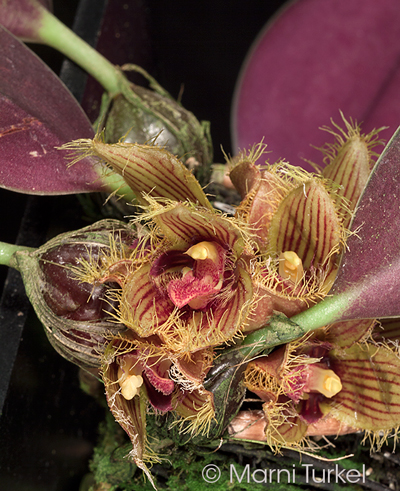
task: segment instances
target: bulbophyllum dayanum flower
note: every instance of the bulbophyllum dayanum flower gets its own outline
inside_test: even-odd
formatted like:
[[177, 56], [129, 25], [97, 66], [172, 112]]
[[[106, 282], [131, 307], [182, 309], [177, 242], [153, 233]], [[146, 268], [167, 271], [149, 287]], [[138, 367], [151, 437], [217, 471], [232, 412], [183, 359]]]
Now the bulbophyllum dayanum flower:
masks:
[[[327, 145], [321, 149], [324, 156], [325, 169], [312, 174], [282, 161], [262, 167], [256, 164], [266, 147], [261, 144], [235, 158], [230, 175], [232, 181], [243, 198], [236, 214], [250, 226], [254, 234], [258, 257], [264, 264], [262, 280], [257, 283], [256, 290], [263, 299], [256, 308], [264, 311], [264, 317], [277, 310], [290, 317], [322, 299], [329, 291], [336, 276], [339, 260], [348, 236], [348, 226], [358, 199], [367, 181], [376, 156], [373, 148], [382, 143], [378, 138], [378, 129], [367, 135], [362, 134], [358, 125], [345, 119], [342, 114], [345, 130], [333, 122], [333, 128], [323, 128], [335, 137], [335, 142]], [[260, 327], [250, 321], [250, 329]]]
[[232, 340], [242, 329], [250, 312], [253, 293], [249, 262], [246, 232], [239, 226], [240, 222], [188, 202], [171, 202], [163, 204], [149, 197], [148, 212], [141, 215], [137, 221], [147, 220], [149, 228], [144, 230], [135, 248], [122, 258], [108, 257], [101, 263], [87, 264], [87, 269], [82, 268], [81, 277], [84, 281], [95, 283], [115, 281], [121, 287], [115, 293], [119, 305], [115, 314], [118, 320], [141, 338], [148, 338], [154, 335], [159, 337], [164, 347], [176, 356], [188, 358], [197, 351]]
[[[249, 363], [245, 373], [245, 385], [263, 401], [263, 415], [243, 415], [233, 422], [229, 430], [236, 439], [259, 439], [278, 449], [283, 446], [299, 447], [307, 444], [307, 437], [313, 435], [335, 435], [364, 430], [380, 448], [386, 437], [400, 425], [400, 413], [398, 409], [400, 398], [400, 390], [397, 382], [400, 366], [398, 351], [394, 345], [366, 341], [376, 321], [370, 320], [340, 322], [326, 330], [317, 331], [313, 336], [280, 347], [267, 357], [262, 357]], [[251, 429], [250, 418], [254, 424], [258, 419], [258, 427]]]
[[102, 374], [105, 385], [108, 404], [115, 418], [131, 439], [132, 449], [129, 455], [146, 474], [150, 481], [154, 484], [146, 463], [159, 460], [148, 444], [146, 428], [146, 415], [150, 409], [157, 414], [174, 413], [175, 421], [183, 432], [196, 434], [207, 433], [214, 415], [213, 397], [202, 385], [204, 377], [212, 363], [212, 350], [206, 349], [194, 353], [190, 360], [178, 358], [165, 350], [158, 336], [142, 339], [132, 334], [122, 337], [115, 337], [106, 350]]
[[[213, 349], [240, 338], [245, 333], [265, 326], [274, 312], [281, 312], [289, 317], [305, 310], [328, 293], [336, 274], [339, 256], [345, 244], [349, 217], [370, 170], [372, 159], [371, 149], [377, 142], [375, 135], [363, 136], [356, 125], [345, 122], [347, 131], [335, 129], [336, 143], [326, 148], [327, 174], [311, 174], [282, 162], [260, 170], [254, 163], [265, 148], [261, 145], [248, 154], [242, 154], [231, 173], [232, 180], [244, 198], [234, 219], [214, 211], [201, 187], [188, 170], [177, 158], [159, 146], [126, 143], [106, 144], [98, 134], [94, 140], [78, 140], [64, 147], [83, 155], [97, 156], [125, 178], [143, 209], [131, 225], [137, 229], [137, 239], [130, 249], [114, 255], [113, 248], [98, 261], [83, 263], [78, 277], [84, 282], [96, 285], [115, 283], [118, 287], [107, 298], [115, 305], [114, 318], [129, 329], [129, 335], [113, 336], [104, 358], [103, 372], [109, 404], [115, 416], [133, 441], [132, 457], [149, 476], [145, 461], [151, 457], [146, 449], [145, 416], [147, 406], [157, 412], [174, 414], [176, 424], [193, 436], [207, 432], [217, 412], [214, 394], [225, 396], [221, 388], [208, 383], [206, 378], [214, 363]], [[290, 432], [284, 435], [287, 442], [301, 440], [307, 430], [308, 420], [317, 421], [323, 411], [323, 401], [343, 392], [342, 376], [329, 366], [334, 351], [332, 340], [328, 338], [312, 345], [287, 345], [265, 358], [256, 359], [246, 373], [246, 385], [265, 397], [265, 386], [257, 390], [248, 380], [255, 363], [276, 364], [276, 369], [290, 368], [292, 385], [282, 383], [277, 372], [271, 374], [275, 384], [264, 404], [274, 402], [274, 411], [267, 412], [276, 430], [291, 420]], [[337, 335], [353, 344], [361, 341], [360, 330], [348, 324], [331, 328]], [[242, 401], [241, 396], [232, 408], [232, 415], [222, 415], [227, 425]], [[363, 332], [370, 332], [370, 321]]]
[[[149, 403], [156, 411], [174, 413], [183, 431], [190, 431], [191, 435], [207, 432], [215, 413], [213, 394], [204, 389], [202, 384], [212, 363], [212, 348], [231, 342], [245, 330], [249, 316], [254, 308], [253, 276], [260, 273], [253, 263], [254, 251], [252, 235], [244, 222], [237, 218], [230, 218], [213, 209], [199, 184], [179, 160], [164, 149], [153, 145], [139, 145], [122, 143], [109, 145], [97, 140], [83, 143], [83, 151], [101, 155], [116, 170], [122, 173], [136, 194], [144, 211], [132, 223], [138, 230], [137, 242], [121, 254], [114, 254], [113, 248], [98, 261], [82, 263], [78, 276], [84, 282], [96, 285], [115, 283], [119, 286], [108, 297], [115, 307], [114, 318], [130, 330], [132, 339], [124, 335], [123, 341], [114, 341], [106, 358], [104, 372], [110, 406], [130, 436], [134, 446], [133, 455], [137, 463], [145, 470], [145, 445], [135, 443], [144, 439], [144, 423], [140, 425], [134, 418], [145, 418], [141, 408]], [[126, 380], [122, 372], [125, 366], [130, 366], [130, 375]], [[163, 373], [163, 383], [153, 375]], [[134, 421], [128, 425], [122, 422], [126, 420]], [[82, 141], [73, 145], [82, 146]]]

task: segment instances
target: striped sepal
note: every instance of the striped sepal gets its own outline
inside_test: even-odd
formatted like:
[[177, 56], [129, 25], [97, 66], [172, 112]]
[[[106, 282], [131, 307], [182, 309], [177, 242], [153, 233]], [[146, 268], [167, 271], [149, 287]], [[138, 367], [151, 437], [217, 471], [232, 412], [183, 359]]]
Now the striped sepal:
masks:
[[305, 437], [307, 430], [307, 424], [298, 417], [290, 415], [291, 411], [282, 407], [282, 414], [280, 414], [279, 419], [283, 419], [287, 420], [283, 424], [277, 425], [273, 417], [271, 419], [269, 412], [269, 404], [267, 403], [263, 406], [265, 414], [265, 418], [268, 422], [265, 431], [266, 438], [269, 445], [273, 447], [279, 447], [283, 445], [291, 445], [301, 442]]
[[118, 173], [122, 176], [134, 192], [141, 203], [148, 204], [142, 197], [143, 193], [156, 197], [165, 198], [178, 201], [187, 200], [205, 207], [212, 208], [200, 185], [190, 171], [173, 155], [161, 147], [128, 143], [107, 144], [94, 138], [93, 143], [93, 150], [97, 156], [104, 160]]
[[131, 275], [128, 280], [122, 294], [120, 308], [120, 314], [122, 322], [137, 333], [140, 337], [147, 337], [157, 332], [157, 327], [167, 321], [173, 312], [174, 306], [170, 300], [166, 297], [162, 296], [151, 280], [150, 274], [151, 264], [145, 264]]
[[271, 253], [279, 254], [285, 251], [294, 251], [302, 260], [304, 268], [308, 269], [312, 266], [316, 269], [324, 264], [332, 251], [340, 243], [342, 230], [333, 201], [321, 183], [315, 180], [311, 180], [302, 184], [289, 193], [281, 203], [277, 211], [272, 218], [269, 235], [269, 240]]
[[240, 229], [232, 220], [205, 209], [196, 209], [189, 205], [182, 203], [177, 203], [175, 206], [166, 208], [165, 212], [157, 214], [154, 218], [154, 220], [160, 228], [165, 236], [177, 247], [187, 248], [197, 242], [204, 241], [216, 241], [224, 247], [230, 250], [234, 250], [237, 255], [240, 255], [243, 250], [243, 242]]
[[330, 402], [323, 405], [324, 412], [331, 410], [330, 415], [348, 425], [358, 429], [375, 431], [392, 429], [400, 425], [400, 360], [392, 350], [384, 346], [379, 347], [372, 345], [356, 345], [346, 350], [337, 350], [330, 352], [331, 367], [340, 378], [343, 388]]
[[[335, 194], [345, 198], [347, 202], [347, 208], [351, 211], [353, 211], [369, 177], [371, 167], [370, 152], [366, 140], [359, 136], [354, 136], [347, 141], [339, 150], [335, 158], [322, 172], [323, 176], [335, 182], [338, 186]], [[349, 223], [351, 216], [345, 213], [345, 227]], [[339, 209], [344, 213], [343, 203], [338, 200]]]
[[147, 467], [142, 460], [148, 460], [146, 453], [146, 413], [147, 401], [144, 393], [134, 397], [129, 401], [122, 396], [118, 382], [118, 364], [114, 361], [105, 365], [103, 369], [103, 377], [108, 405], [112, 413], [116, 420], [128, 435], [132, 443], [133, 447], [129, 455], [135, 461], [136, 465], [144, 471], [151, 482], [153, 483], [151, 475]]

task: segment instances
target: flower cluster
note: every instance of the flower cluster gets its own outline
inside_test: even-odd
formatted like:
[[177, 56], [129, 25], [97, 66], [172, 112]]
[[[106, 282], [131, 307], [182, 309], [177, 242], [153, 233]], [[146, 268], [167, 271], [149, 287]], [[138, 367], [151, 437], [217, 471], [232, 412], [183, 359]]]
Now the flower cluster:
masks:
[[[286, 332], [274, 334], [292, 342], [264, 340], [257, 351], [240, 351], [246, 344], [246, 334], [261, 331], [277, 311], [289, 317], [304, 311], [325, 297], [333, 284], [346, 241], [350, 218], [373, 165], [373, 147], [380, 143], [375, 132], [365, 137], [356, 125], [345, 121], [346, 131], [334, 126], [335, 143], [324, 148], [325, 170], [310, 174], [283, 161], [262, 167], [254, 165], [264, 151], [262, 144], [230, 161], [230, 178], [243, 199], [233, 218], [216, 211], [191, 173], [178, 159], [159, 146], [127, 143], [105, 144], [98, 135], [94, 140], [79, 140], [65, 146], [85, 156], [94, 155], [104, 160], [115, 172], [121, 174], [136, 195], [140, 210], [129, 224], [104, 221], [43, 247], [34, 253], [16, 253], [22, 274], [33, 268], [21, 266], [27, 259], [39, 261], [42, 283], [50, 286], [40, 288], [47, 310], [43, 323], [52, 324], [49, 314], [70, 321], [61, 338], [51, 337], [62, 354], [70, 341], [89, 329], [73, 323], [82, 320], [92, 326], [103, 321], [100, 339], [81, 337], [92, 355], [89, 366], [101, 371], [110, 410], [132, 440], [131, 456], [152, 480], [146, 462], [156, 460], [147, 441], [146, 420], [149, 411], [159, 416], [170, 415], [168, 422], [182, 434], [219, 438], [228, 431], [232, 438], [248, 438], [250, 413], [239, 413], [246, 388], [258, 397], [263, 412], [256, 415], [263, 428], [256, 438], [275, 447], [301, 444], [308, 434], [330, 432], [322, 425], [334, 418], [336, 432], [395, 428], [400, 421], [394, 404], [388, 404], [386, 417], [377, 421], [383, 404], [400, 397], [396, 385], [381, 385], [382, 376], [393, 378], [399, 372], [400, 362], [390, 346], [365, 344], [376, 321], [360, 320], [336, 323], [301, 337]], [[71, 298], [76, 314], [59, 310], [56, 303], [66, 291]], [[357, 381], [362, 372], [371, 374], [367, 383]], [[384, 359], [392, 362], [393, 372], [384, 369]], [[72, 360], [87, 368], [88, 358]], [[100, 312], [87, 306], [101, 302]], [[351, 392], [358, 394], [355, 401], [349, 401]], [[374, 410], [365, 401], [373, 398]], [[72, 239], [74, 255], [68, 253]], [[368, 423], [360, 415], [368, 413]]]

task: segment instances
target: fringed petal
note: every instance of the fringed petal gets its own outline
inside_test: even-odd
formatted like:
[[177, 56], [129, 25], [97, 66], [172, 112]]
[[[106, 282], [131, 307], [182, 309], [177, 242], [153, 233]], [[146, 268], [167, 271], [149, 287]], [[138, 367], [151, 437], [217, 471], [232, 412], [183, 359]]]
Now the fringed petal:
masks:
[[133, 447], [129, 455], [134, 461], [137, 466], [144, 471], [150, 482], [155, 486], [149, 470], [144, 461], [157, 460], [156, 456], [151, 456], [147, 449], [146, 426], [146, 414], [147, 400], [143, 393], [139, 396], [135, 396], [132, 400], [127, 400], [122, 396], [118, 382], [118, 365], [115, 361], [111, 361], [105, 365], [103, 369], [103, 378], [105, 386], [107, 401], [110, 409], [116, 420], [128, 435], [132, 443]]
[[263, 406], [266, 422], [265, 430], [266, 442], [273, 448], [278, 449], [283, 446], [293, 446], [297, 447], [302, 445], [302, 443], [306, 436], [307, 429], [307, 425], [295, 411], [291, 404], [280, 403], [276, 404], [265, 402]]
[[193, 436], [202, 435], [208, 435], [212, 424], [215, 413], [213, 397], [211, 393], [203, 389], [200, 389], [185, 393], [184, 397], [178, 403], [175, 412], [182, 418], [174, 423], [179, 426], [179, 431], [184, 434], [189, 433]]
[[315, 290], [323, 296], [329, 291], [336, 273], [337, 265], [337, 255], [340, 251], [345, 239], [345, 233], [333, 201], [322, 182], [316, 179], [311, 179], [296, 188], [287, 195], [272, 218], [269, 233], [269, 252], [272, 257], [276, 257], [287, 251], [294, 253], [301, 261], [301, 265], [305, 272], [303, 280], [296, 284], [304, 284], [307, 289]]
[[329, 326], [326, 340], [330, 342], [336, 347], [348, 348], [356, 343], [364, 340], [371, 334], [376, 322], [374, 319], [356, 319], [358, 320], [345, 321], [336, 323]]
[[265, 252], [268, 247], [268, 235], [271, 219], [285, 195], [284, 190], [281, 185], [281, 180], [276, 173], [265, 171], [259, 172], [259, 178], [254, 182], [250, 191], [237, 209], [237, 215], [249, 225], [254, 234], [254, 238], [260, 253]]
[[335, 195], [337, 206], [344, 218], [344, 225], [348, 226], [351, 218], [351, 214], [355, 208], [359, 198], [368, 180], [370, 172], [374, 163], [372, 158], [375, 154], [372, 152], [372, 148], [382, 143], [377, 138], [377, 130], [368, 135], [361, 134], [359, 126], [347, 121], [342, 114], [342, 118], [347, 130], [347, 132], [334, 123], [334, 130], [326, 127], [324, 129], [334, 135], [336, 139], [335, 144], [329, 144], [321, 149], [325, 154], [325, 160], [326, 166], [322, 172], [323, 176], [335, 182], [338, 186]]
[[271, 251], [278, 253], [286, 251], [295, 251], [302, 261], [304, 268], [310, 269], [311, 267], [318, 268], [325, 265], [332, 252], [336, 251], [343, 238], [341, 225], [331, 198], [322, 184], [316, 180], [310, 180], [292, 191], [281, 203], [271, 222], [269, 237]]
[[394, 351], [383, 345], [378, 346], [371, 344], [367, 345], [356, 345], [346, 350], [332, 350], [329, 355], [332, 368], [342, 381], [343, 388], [331, 401], [321, 405], [324, 412], [348, 425], [356, 428], [373, 432], [395, 429], [400, 425], [400, 359]]
[[225, 292], [225, 299], [221, 294], [205, 312], [197, 311], [187, 312], [180, 317], [159, 327], [157, 332], [168, 350], [174, 353], [179, 357], [191, 357], [193, 352], [215, 346], [231, 340], [241, 331], [246, 322], [252, 296], [252, 287], [250, 275], [243, 269], [238, 266], [236, 283], [231, 286], [229, 290]]
[[235, 334], [240, 330], [247, 317], [247, 313], [249, 309], [249, 303], [252, 298], [252, 287], [251, 276], [242, 268], [238, 267], [237, 272], [238, 278], [235, 286], [234, 284], [230, 293], [230, 298], [226, 301], [219, 300], [219, 305], [212, 310], [212, 318], [211, 322], [204, 326], [201, 330], [206, 329], [209, 333], [214, 332], [215, 340], [219, 337], [226, 341], [232, 339]]
[[157, 333], [157, 328], [169, 320], [174, 310], [174, 305], [167, 297], [162, 295], [158, 289], [153, 283], [150, 276], [151, 264], [145, 264], [130, 276], [122, 292], [120, 302], [120, 311], [119, 316], [124, 324], [135, 331], [140, 337], [147, 337]]
[[199, 241], [215, 241], [225, 248], [233, 251], [238, 256], [242, 253], [244, 246], [245, 225], [236, 223], [234, 219], [226, 217], [215, 212], [200, 208], [196, 208], [192, 205], [187, 203], [173, 203], [165, 207], [161, 207], [158, 202], [152, 209], [151, 202], [148, 217], [153, 219], [164, 235], [176, 248], [185, 249]]
[[213, 363], [213, 351], [210, 347], [196, 352], [191, 355], [190, 359], [184, 358], [179, 358], [174, 361], [177, 372], [177, 377], [173, 379], [184, 388], [186, 384], [190, 384], [189, 388], [194, 386], [197, 387], [202, 384], [206, 375]]
[[143, 204], [147, 203], [143, 196], [147, 195], [176, 201], [187, 200], [195, 204], [211, 209], [212, 207], [200, 185], [194, 176], [184, 165], [181, 161], [165, 149], [156, 145], [142, 145], [134, 143], [120, 142], [113, 144], [105, 144], [100, 135], [96, 135], [93, 140], [87, 139], [77, 140], [67, 144], [63, 148], [75, 151], [78, 155], [73, 164], [88, 155], [95, 155], [110, 165], [114, 171], [121, 175], [135, 194], [139, 202]]

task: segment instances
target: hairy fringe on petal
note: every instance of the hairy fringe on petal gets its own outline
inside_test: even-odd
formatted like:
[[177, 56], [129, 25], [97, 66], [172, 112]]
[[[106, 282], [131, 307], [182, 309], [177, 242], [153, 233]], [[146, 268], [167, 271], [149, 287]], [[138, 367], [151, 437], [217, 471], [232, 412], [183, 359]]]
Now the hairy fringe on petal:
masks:
[[224, 151], [224, 156], [229, 169], [231, 171], [237, 166], [246, 162], [254, 164], [261, 158], [261, 156], [268, 153], [266, 150], [268, 144], [264, 144], [262, 139], [260, 143], [252, 145], [250, 149], [245, 149], [239, 150], [238, 154], [233, 158], [228, 157]]
[[[189, 201], [180, 202], [164, 199], [159, 199], [143, 194], [143, 199], [147, 201], [149, 205], [142, 206], [143, 212], [134, 219], [132, 223], [144, 222], [148, 222], [155, 236], [160, 236], [161, 232], [158, 228], [155, 219], [161, 215], [175, 209], [178, 205], [186, 208], [194, 214], [204, 218], [204, 214], [208, 215], [210, 219], [208, 226], [213, 226], [212, 220], [217, 219], [227, 223], [229, 227], [234, 229], [243, 241], [245, 250], [251, 251], [252, 237], [254, 234], [248, 224], [240, 218], [228, 216], [227, 214], [215, 209], [211, 210], [197, 205]], [[217, 231], [215, 231], [215, 236], [218, 237]]]
[[[135, 247], [121, 246], [123, 240], [118, 240], [111, 232], [109, 236], [110, 243], [108, 248], [103, 247], [101, 256], [98, 260], [93, 259], [90, 249], [87, 249], [89, 260], [81, 259], [78, 266], [67, 266], [78, 281], [93, 284], [105, 282], [110, 277], [121, 285], [129, 274], [141, 266], [154, 252], [150, 249], [143, 246], [148, 242], [149, 235], [141, 229], [141, 236], [138, 236], [138, 241]], [[125, 266], [126, 272], [122, 272], [121, 266]]]
[[313, 364], [319, 362], [321, 358], [313, 358], [301, 352], [302, 346], [303, 348], [314, 334], [310, 333], [295, 341], [291, 342], [286, 345], [286, 350], [279, 368], [275, 377], [263, 370], [254, 363], [249, 363], [244, 375], [244, 383], [249, 390], [256, 390], [260, 391], [265, 390], [274, 394], [277, 398], [282, 395], [286, 395], [288, 391], [291, 391], [290, 386], [291, 380], [301, 375], [301, 369], [296, 371], [296, 368], [303, 367], [304, 371], [307, 365]]
[[282, 449], [287, 449], [312, 452], [319, 449], [318, 445], [308, 437], [304, 435], [297, 441], [288, 442], [284, 435], [280, 433], [279, 429], [282, 425], [289, 424], [293, 427], [299, 426], [290, 418], [299, 418], [290, 401], [289, 402], [267, 403], [263, 403], [263, 409], [268, 422], [265, 431], [265, 438], [267, 443], [275, 454], [280, 454]]
[[371, 157], [377, 157], [380, 155], [372, 151], [376, 146], [385, 144], [383, 140], [378, 138], [378, 134], [387, 127], [383, 127], [373, 130], [368, 134], [362, 134], [360, 125], [351, 118], [347, 120], [341, 110], [340, 115], [345, 126], [345, 130], [331, 119], [332, 128], [328, 126], [324, 126], [319, 128], [331, 134], [335, 137], [336, 141], [331, 144], [327, 144], [319, 149], [324, 155], [323, 163], [328, 166], [335, 158], [338, 151], [345, 143], [347, 141], [355, 137], [360, 138], [366, 143], [369, 149]]
[[[215, 421], [215, 413], [212, 394], [208, 392], [206, 402], [200, 407], [196, 408], [196, 414], [185, 417], [181, 417], [173, 422], [172, 422], [170, 427], [179, 426], [179, 434], [189, 434], [193, 437], [201, 435], [208, 437], [211, 427], [212, 422]], [[206, 393], [205, 391], [199, 394]]]
[[389, 430], [380, 430], [376, 431], [368, 430], [364, 430], [364, 437], [360, 444], [366, 444], [366, 441], [370, 447], [370, 453], [378, 452], [382, 449], [383, 445], [387, 444], [389, 439], [393, 438], [394, 441], [393, 446], [394, 444], [393, 452], [396, 447], [399, 440], [400, 426], [394, 428]]
[[[273, 295], [290, 300], [299, 300], [304, 301], [308, 306], [321, 300], [326, 296], [328, 289], [326, 285], [326, 281], [328, 277], [328, 271], [321, 268], [312, 272], [305, 272], [300, 280], [295, 284], [290, 284], [279, 276], [278, 271], [278, 259], [274, 260], [270, 257], [252, 264], [254, 264], [254, 283], [271, 292]], [[305, 276], [308, 274], [308, 278]]]

